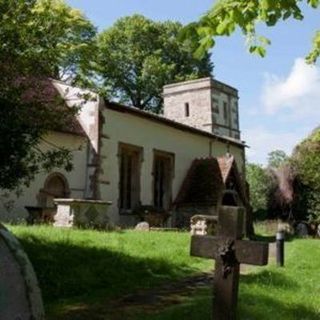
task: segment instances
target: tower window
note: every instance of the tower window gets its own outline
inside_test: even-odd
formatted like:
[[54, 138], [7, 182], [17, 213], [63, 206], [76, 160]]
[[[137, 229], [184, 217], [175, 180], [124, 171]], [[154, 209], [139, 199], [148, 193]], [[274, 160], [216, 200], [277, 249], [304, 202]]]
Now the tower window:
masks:
[[189, 103], [185, 103], [185, 117], [189, 117], [190, 115], [190, 108]]
[[226, 102], [224, 102], [223, 105], [224, 114], [224, 118], [227, 122], [228, 118], [228, 106]]

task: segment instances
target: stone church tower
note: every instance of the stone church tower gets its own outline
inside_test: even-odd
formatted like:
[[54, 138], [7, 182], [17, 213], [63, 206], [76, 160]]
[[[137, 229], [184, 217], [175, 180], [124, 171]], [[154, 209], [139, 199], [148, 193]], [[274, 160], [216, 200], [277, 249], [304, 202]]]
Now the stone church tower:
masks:
[[228, 137], [239, 140], [240, 138], [238, 100], [238, 90], [230, 86], [211, 78], [203, 78], [164, 86], [163, 97], [164, 95], [164, 115], [165, 117], [190, 126], [219, 135]]

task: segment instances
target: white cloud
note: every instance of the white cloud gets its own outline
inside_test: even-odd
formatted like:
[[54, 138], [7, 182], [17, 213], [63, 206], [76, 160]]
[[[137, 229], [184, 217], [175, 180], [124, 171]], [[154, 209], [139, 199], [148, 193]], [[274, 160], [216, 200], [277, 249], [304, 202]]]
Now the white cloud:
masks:
[[292, 119], [298, 119], [303, 120], [312, 117], [316, 117], [320, 118], [320, 68], [315, 66], [307, 65], [303, 58], [297, 58], [294, 63], [290, 72], [287, 77], [279, 77], [278, 75], [270, 74], [266, 74], [266, 80], [263, 88], [261, 97], [265, 112], [270, 115], [275, 115], [282, 111], [286, 112], [288, 117]]
[[297, 132], [275, 132], [266, 128], [261, 126], [262, 127], [256, 127], [245, 129], [243, 131], [243, 137], [246, 142], [249, 146], [246, 152], [247, 157], [249, 162], [259, 163], [262, 164], [266, 164], [268, 152], [279, 149], [285, 151], [289, 155], [290, 155], [294, 146], [302, 139], [308, 134], [308, 129], [304, 128], [304, 130]]
[[262, 101], [262, 111], [255, 113], [251, 110], [245, 115], [250, 119], [249, 126], [243, 128], [243, 138], [250, 147], [247, 151], [247, 157], [250, 162], [266, 164], [267, 154], [272, 151], [278, 149], [284, 150], [289, 155], [292, 151], [293, 147], [309, 134], [320, 122], [320, 67], [307, 65], [303, 58], [297, 58], [294, 62], [290, 71], [286, 77], [268, 73], [265, 82], [262, 87], [261, 99]]

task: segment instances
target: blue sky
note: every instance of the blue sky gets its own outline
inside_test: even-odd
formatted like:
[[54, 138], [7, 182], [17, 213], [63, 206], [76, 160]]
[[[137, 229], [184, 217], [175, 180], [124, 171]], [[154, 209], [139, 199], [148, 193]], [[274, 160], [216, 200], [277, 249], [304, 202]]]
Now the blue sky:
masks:
[[[240, 97], [240, 122], [242, 133], [242, 137], [250, 147], [247, 152], [248, 161], [265, 163], [267, 153], [275, 149], [282, 149], [290, 153], [293, 146], [306, 136], [313, 128], [320, 124], [320, 70], [319, 65], [312, 67], [306, 65], [303, 60], [311, 45], [311, 39], [316, 29], [320, 27], [320, 10], [305, 9], [305, 20], [301, 22], [295, 21], [287, 21], [273, 28], [261, 28], [260, 32], [271, 39], [272, 43], [265, 58], [260, 58], [247, 53], [243, 36], [239, 33], [230, 37], [218, 39], [217, 43], [212, 52], [212, 58], [215, 65], [214, 76], [219, 80], [238, 88]], [[111, 26], [119, 17], [139, 13], [155, 20], [177, 20], [183, 23], [187, 23], [196, 20], [213, 4], [213, 0], [118, 0], [114, 1], [92, 0], [68, 0], [71, 6], [81, 9], [90, 20], [101, 30]]]

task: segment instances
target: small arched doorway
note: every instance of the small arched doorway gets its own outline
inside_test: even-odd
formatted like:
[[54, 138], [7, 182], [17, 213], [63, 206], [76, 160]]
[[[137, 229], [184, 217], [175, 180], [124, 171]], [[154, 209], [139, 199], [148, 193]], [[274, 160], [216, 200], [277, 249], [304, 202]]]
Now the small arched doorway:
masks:
[[54, 200], [56, 198], [69, 198], [70, 194], [70, 191], [68, 182], [64, 175], [60, 173], [52, 173], [47, 177], [45, 181], [44, 186], [40, 191], [38, 199], [39, 205], [43, 208], [53, 208], [55, 207]]

